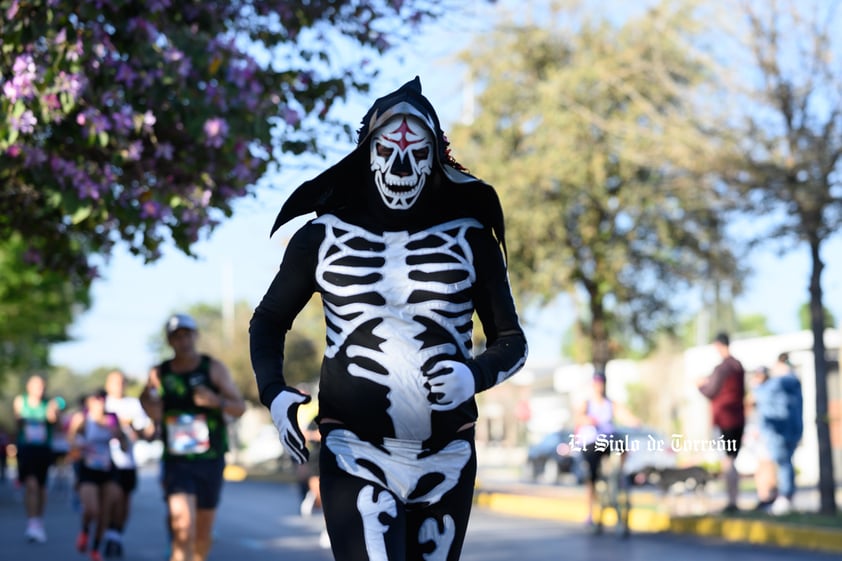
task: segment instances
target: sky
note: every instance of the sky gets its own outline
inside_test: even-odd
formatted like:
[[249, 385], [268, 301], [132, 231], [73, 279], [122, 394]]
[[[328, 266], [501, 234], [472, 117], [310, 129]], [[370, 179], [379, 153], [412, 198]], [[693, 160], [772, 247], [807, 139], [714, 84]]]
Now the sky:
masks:
[[[156, 360], [148, 341], [159, 335], [169, 314], [201, 302], [216, 305], [232, 301], [246, 301], [254, 308], [259, 302], [277, 270], [283, 254], [283, 242], [300, 223], [289, 224], [270, 240], [269, 231], [277, 213], [291, 189], [334, 162], [325, 160], [319, 167], [269, 178], [254, 197], [237, 201], [234, 215], [215, 230], [208, 239], [193, 247], [198, 258], [186, 257], [173, 247], [166, 250], [160, 261], [147, 265], [121, 247], [115, 252], [109, 264], [101, 268], [102, 277], [93, 284], [91, 309], [79, 315], [69, 331], [73, 341], [55, 346], [51, 354], [52, 363], [82, 374], [101, 366], [118, 366], [133, 377], [144, 377]], [[351, 123], [356, 125], [370, 102], [419, 74], [426, 94], [438, 111], [445, 130], [459, 115], [462, 101], [461, 74], [446, 59], [471, 38], [460, 29], [440, 29], [424, 49], [401, 49], [402, 60], [392, 55], [380, 80], [372, 86], [371, 98], [348, 106]], [[738, 314], [764, 314], [772, 331], [782, 333], [798, 329], [798, 309], [810, 297], [807, 290], [811, 266], [807, 246], [800, 246], [780, 257], [772, 245], [756, 249], [747, 260], [754, 274], [747, 280], [745, 293], [735, 302]], [[560, 359], [561, 338], [573, 319], [573, 312], [562, 302], [540, 313], [522, 314], [530, 348], [530, 360], [549, 361]], [[823, 275], [824, 303], [838, 321], [842, 320], [842, 235], [826, 243], [822, 255], [826, 266]]]

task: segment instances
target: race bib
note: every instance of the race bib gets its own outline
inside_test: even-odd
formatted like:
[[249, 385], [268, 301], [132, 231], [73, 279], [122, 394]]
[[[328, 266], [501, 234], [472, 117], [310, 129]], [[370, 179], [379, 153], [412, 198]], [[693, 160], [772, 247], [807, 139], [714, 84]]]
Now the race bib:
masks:
[[47, 440], [47, 425], [41, 421], [25, 421], [23, 428], [23, 436], [25, 444], [46, 444]]
[[209, 429], [204, 414], [180, 414], [166, 417], [167, 433], [167, 448], [169, 453], [175, 455], [201, 454], [210, 450]]
[[100, 471], [109, 471], [111, 467], [110, 448], [99, 446], [85, 451], [84, 463], [87, 468]]

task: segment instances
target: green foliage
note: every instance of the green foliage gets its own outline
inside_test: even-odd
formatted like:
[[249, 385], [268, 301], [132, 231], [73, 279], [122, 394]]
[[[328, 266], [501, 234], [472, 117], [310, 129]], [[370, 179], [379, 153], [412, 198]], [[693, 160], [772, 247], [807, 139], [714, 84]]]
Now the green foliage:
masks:
[[10, 373], [43, 368], [47, 365], [49, 344], [67, 339], [66, 327], [71, 323], [74, 313], [88, 306], [88, 284], [80, 280], [72, 281], [61, 271], [34, 265], [20, 266], [32, 257], [27, 252], [27, 245], [19, 234], [13, 234], [0, 244], [0, 337], [0, 386], [4, 376]]
[[772, 333], [767, 324], [767, 318], [762, 314], [750, 314], [737, 317], [737, 332], [743, 336], [761, 337], [771, 335]]
[[334, 116], [332, 108], [355, 93], [366, 92], [378, 69], [372, 60], [423, 25], [454, 8], [450, 3], [425, 0], [359, 2], [355, 0], [298, 2], [283, 0], [162, 0], [138, 1], [0, 0], [0, 241], [3, 276], [0, 286], [0, 373], [13, 365], [39, 366], [46, 361], [45, 343], [63, 340], [77, 303], [86, 306], [90, 283], [119, 243], [148, 262], [159, 259], [163, 245], [171, 243], [190, 256], [193, 245], [233, 212], [234, 201], [251, 195], [264, 172], [282, 170], [290, 157], [303, 154], [324, 155], [325, 145], [354, 134], [351, 126]]
[[450, 131], [457, 158], [498, 189], [506, 212], [511, 273], [514, 287], [520, 298], [548, 301], [565, 290], [582, 306], [579, 329], [588, 338], [594, 363], [604, 364], [618, 349], [613, 337], [638, 338], [645, 343], [660, 329], [672, 327], [680, 319], [683, 305], [680, 295], [700, 278], [733, 279], [737, 263], [726, 242], [721, 200], [706, 170], [718, 147], [703, 131], [707, 119], [694, 104], [711, 72], [702, 57], [689, 48], [690, 39], [701, 24], [693, 18], [692, 4], [663, 1], [650, 11], [616, 26], [595, 13], [558, 12], [542, 18], [542, 25], [502, 24], [462, 57], [479, 89], [475, 119]]
[[[799, 307], [798, 313], [799, 325], [801, 329], [806, 330], [811, 329], [811, 311], [809, 302], [806, 302]], [[826, 327], [833, 328], [837, 326], [836, 319], [831, 311], [826, 307], [824, 307], [824, 324]]]

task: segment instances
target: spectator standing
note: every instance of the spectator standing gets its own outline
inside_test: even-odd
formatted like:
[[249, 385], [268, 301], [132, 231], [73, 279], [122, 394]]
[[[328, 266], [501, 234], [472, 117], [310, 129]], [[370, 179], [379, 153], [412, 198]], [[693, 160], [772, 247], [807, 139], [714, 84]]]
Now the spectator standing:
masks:
[[697, 380], [698, 390], [711, 401], [713, 427], [721, 434], [727, 444], [725, 456], [722, 460], [722, 472], [725, 478], [728, 502], [723, 513], [735, 513], [738, 509], [737, 501], [739, 486], [739, 476], [734, 462], [739, 452], [745, 427], [745, 372], [743, 366], [730, 352], [730, 339], [727, 333], [719, 332], [712, 343], [722, 360], [710, 375]]
[[795, 450], [803, 435], [803, 396], [801, 383], [790, 362], [788, 353], [781, 353], [772, 369], [773, 376], [769, 381], [773, 383], [780, 401], [776, 401], [774, 412], [776, 416], [770, 420], [769, 425], [775, 436], [772, 458], [777, 466], [778, 496], [769, 509], [770, 514], [777, 515], [788, 514], [792, 509], [792, 501], [795, 491], [795, 472], [792, 460]]
[[[621, 439], [621, 434], [617, 430], [616, 424], [617, 420], [626, 426], [640, 426], [640, 422], [624, 404], [616, 402], [608, 398], [606, 390], [606, 377], [604, 372], [596, 371], [592, 378], [592, 395], [582, 403], [576, 414], [576, 442], [582, 449], [582, 456], [588, 466], [587, 495], [587, 512], [586, 525], [590, 527], [593, 523], [593, 512], [596, 500], [596, 484], [601, 474], [602, 457], [611, 452], [608, 448], [596, 445], [600, 437], [610, 440]], [[622, 450], [621, 462], [625, 460], [625, 450]]]
[[746, 447], [750, 446], [757, 458], [757, 463], [754, 475], [755, 484], [758, 501], [755, 510], [766, 511], [773, 503], [777, 497], [777, 468], [772, 456], [771, 447], [774, 443], [769, 442], [769, 428], [766, 424], [763, 414], [767, 412], [771, 396], [770, 371], [766, 366], [760, 366], [751, 371], [749, 395], [747, 399], [747, 424], [745, 437]]

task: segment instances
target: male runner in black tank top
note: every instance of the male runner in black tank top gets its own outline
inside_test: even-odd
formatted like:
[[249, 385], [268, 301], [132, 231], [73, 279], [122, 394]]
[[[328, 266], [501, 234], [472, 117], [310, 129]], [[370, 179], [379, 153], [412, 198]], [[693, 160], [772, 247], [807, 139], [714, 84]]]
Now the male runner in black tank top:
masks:
[[211, 546], [212, 527], [221, 492], [225, 462], [224, 455], [228, 448], [224, 417], [240, 417], [245, 410], [245, 403], [227, 368], [217, 360], [199, 353], [196, 346], [198, 334], [196, 321], [185, 313], [171, 316], [166, 325], [167, 340], [174, 352], [174, 357], [151, 369], [141, 400], [145, 412], [161, 426], [164, 445], [163, 482], [169, 511], [172, 537], [172, 560], [205, 561]]

